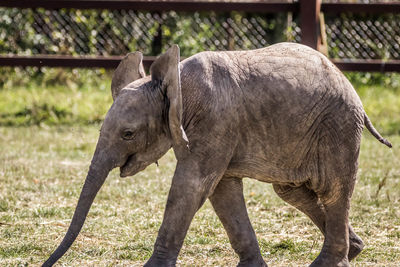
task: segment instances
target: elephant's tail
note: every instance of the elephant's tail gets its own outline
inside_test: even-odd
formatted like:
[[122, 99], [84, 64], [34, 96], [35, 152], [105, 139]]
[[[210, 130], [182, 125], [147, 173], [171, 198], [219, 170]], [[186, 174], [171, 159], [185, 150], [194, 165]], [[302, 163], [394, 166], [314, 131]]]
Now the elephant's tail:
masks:
[[366, 127], [373, 136], [382, 143], [389, 147], [390, 148], [392, 148], [392, 144], [387, 140], [380, 135], [379, 133], [374, 127], [372, 123], [368, 117], [366, 113], [364, 115], [364, 123]]

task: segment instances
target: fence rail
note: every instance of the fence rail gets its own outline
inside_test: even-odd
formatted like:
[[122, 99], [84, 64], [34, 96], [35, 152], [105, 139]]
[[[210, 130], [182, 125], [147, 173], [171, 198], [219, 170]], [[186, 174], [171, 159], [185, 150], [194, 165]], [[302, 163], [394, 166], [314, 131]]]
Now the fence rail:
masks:
[[29, 8], [36, 8], [40, 7], [48, 9], [74, 8], [79, 9], [107, 9], [111, 10], [130, 9], [135, 10], [158, 11], [212, 11], [223, 12], [234, 11], [257, 12], [270, 12], [274, 13], [279, 12], [294, 12], [298, 11], [299, 5], [297, 2], [292, 3], [256, 2], [217, 2], [195, 1], [176, 0], [170, 1], [151, 1], [117, 0], [41, 0], [5, 0], [0, 1], [0, 5], [6, 7]]
[[[78, 57], [74, 56], [52, 55], [21, 56], [13, 55], [0, 55], [0, 66], [4, 66], [25, 67], [29, 66], [50, 67], [68, 67], [75, 68], [73, 67], [86, 68], [109, 68], [113, 69], [117, 67], [123, 56], [82, 56]], [[143, 64], [145, 68], [149, 68], [151, 64], [155, 59], [155, 56], [145, 56], [143, 59]]]
[[[8, 55], [0, 55], [0, 66], [29, 67], [27, 66], [50, 67], [88, 68], [98, 68], [115, 69], [123, 57], [124, 56], [85, 56], [79, 57], [71, 56], [49, 55], [26, 56]], [[331, 59], [332, 62], [340, 69], [344, 71], [378, 72], [400, 72], [400, 60], [382, 61], [384, 60], [353, 60]], [[143, 61], [143, 65], [147, 70], [156, 57], [154, 56], [144, 56]]]
[[[247, 12], [260, 14], [281, 13], [289, 13], [299, 17], [299, 24], [301, 32], [301, 42], [316, 49], [321, 50], [320, 12], [328, 14], [400, 14], [400, 2], [373, 4], [349, 3], [321, 3], [321, 0], [301, 0], [297, 2], [283, 3], [259, 2], [200, 2], [176, 0], [172, 1], [142, 1], [120, 0], [102, 0], [98, 1], [90, 0], [0, 0], [0, 7], [27, 9], [43, 8], [47, 10], [73, 9], [130, 10], [150, 11], [154, 12], [179, 11], [189, 12], [210, 11], [223, 14], [234, 11]], [[92, 67], [115, 68], [122, 56], [98, 56], [46, 55], [35, 55], [23, 56], [16, 54], [0, 55], [0, 66], [38, 66], [92, 68]], [[366, 59], [331, 59], [340, 69], [350, 71], [359, 71], [400, 72], [400, 61], [395, 56], [394, 60]], [[149, 66], [155, 57], [146, 56], [144, 60], [145, 68]], [[340, 42], [347, 42], [355, 33], [348, 33]], [[372, 25], [375, 31], [387, 27], [387, 25]], [[398, 31], [398, 24], [390, 26], [394, 31]], [[391, 53], [397, 55], [400, 51], [392, 49]], [[234, 30], [228, 29], [228, 35], [234, 34]], [[327, 32], [332, 33], [334, 29], [328, 27]], [[394, 41], [389, 38], [386, 43]], [[359, 43], [356, 47], [362, 48]]]
[[390, 3], [384, 2], [382, 3], [372, 3], [368, 4], [360, 3], [323, 3], [321, 7], [321, 12], [332, 13], [341, 13], [343, 12], [360, 13], [378, 14], [385, 13], [400, 13], [400, 2], [394, 2]]
[[[58, 9], [65, 8], [88, 9], [126, 9], [156, 11], [218, 11], [222, 12], [233, 11], [258, 12], [298, 12], [300, 7], [301, 2], [283, 2], [285, 3], [274, 2], [215, 2], [179, 0], [166, 1], [160, 0], [145, 1], [125, 0], [0, 0], [0, 6], [4, 7], [27, 8], [35, 8]], [[372, 3], [368, 4], [362, 3], [322, 3], [321, 8], [321, 12], [336, 13], [346, 12], [363, 13], [400, 13], [400, 2], [384, 2], [382, 3]], [[312, 0], [307, 0], [304, 2], [315, 2]]]

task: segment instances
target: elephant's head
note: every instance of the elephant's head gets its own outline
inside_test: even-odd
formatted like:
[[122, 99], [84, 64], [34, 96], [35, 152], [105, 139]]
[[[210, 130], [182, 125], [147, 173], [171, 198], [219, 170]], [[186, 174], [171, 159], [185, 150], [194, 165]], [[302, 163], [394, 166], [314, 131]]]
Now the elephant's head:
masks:
[[103, 184], [109, 173], [113, 168], [120, 167], [120, 173], [121, 177], [133, 175], [144, 169], [150, 164], [158, 160], [172, 145], [176, 155], [187, 149], [188, 141], [181, 125], [182, 111], [182, 100], [180, 84], [179, 47], [174, 45], [164, 54], [157, 58], [150, 68], [151, 76], [145, 77], [142, 61], [143, 55], [139, 52], [128, 54], [120, 63], [114, 74], [112, 82], [112, 94], [114, 101], [104, 120], [97, 145], [73, 218], [67, 233], [59, 246], [43, 266], [51, 266], [65, 253], [75, 240], [81, 229], [91, 205], [97, 193]]

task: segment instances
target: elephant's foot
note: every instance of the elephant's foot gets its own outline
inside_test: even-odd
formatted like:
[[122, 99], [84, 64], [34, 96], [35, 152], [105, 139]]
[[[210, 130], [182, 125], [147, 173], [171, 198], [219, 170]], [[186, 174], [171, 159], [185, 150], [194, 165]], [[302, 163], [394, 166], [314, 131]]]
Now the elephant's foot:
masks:
[[364, 244], [360, 237], [359, 237], [353, 232], [354, 233], [350, 233], [349, 242], [349, 250], [348, 257], [349, 261], [353, 260], [363, 249], [364, 248]]
[[314, 260], [310, 266], [311, 267], [349, 267], [349, 261], [347, 257], [345, 257], [339, 258], [329, 254], [321, 252], [321, 254]]
[[176, 265], [176, 260], [168, 260], [162, 259], [152, 256], [151, 256], [149, 260], [148, 260], [144, 266], [145, 267], [175, 267]]
[[261, 256], [256, 258], [245, 260], [241, 260], [237, 266], [238, 267], [267, 267], [267, 265]]
[[364, 248], [364, 244], [360, 237], [358, 237], [353, 231], [351, 234], [350, 232], [349, 243], [349, 250], [348, 257], [344, 259], [335, 259], [334, 257], [330, 257], [326, 254], [328, 253], [320, 254], [317, 258], [310, 266], [314, 267], [317, 266], [349, 266], [349, 261], [353, 260], [363, 249]]

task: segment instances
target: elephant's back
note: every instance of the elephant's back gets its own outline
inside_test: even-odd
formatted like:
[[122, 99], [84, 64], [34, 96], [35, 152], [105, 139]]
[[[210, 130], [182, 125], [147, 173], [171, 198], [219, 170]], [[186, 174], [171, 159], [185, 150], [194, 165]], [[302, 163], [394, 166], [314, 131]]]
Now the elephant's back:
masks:
[[[354, 89], [337, 67], [328, 59], [322, 54], [315, 50], [300, 44], [284, 42], [276, 44], [260, 49], [241, 51], [223, 51], [215, 52], [207, 51], [199, 53], [182, 61], [181, 67], [183, 71], [183, 75], [189, 74], [192, 81], [202, 84], [207, 83], [208, 87], [212, 87], [216, 90], [245, 92], [256, 87], [261, 89], [278, 90], [282, 93], [293, 90], [306, 96], [315, 94], [320, 90], [328, 89], [327, 95], [331, 94], [336, 96], [341, 94], [356, 95]], [[283, 86], [276, 86], [278, 82]], [[275, 86], [267, 86], [272, 83]]]
[[254, 103], [261, 102], [265, 105], [273, 106], [276, 111], [280, 109], [290, 117], [298, 115], [302, 116], [304, 112], [314, 108], [315, 113], [332, 112], [339, 106], [346, 106], [348, 110], [355, 109], [363, 109], [361, 101], [359, 97], [351, 84], [339, 69], [327, 58], [319, 52], [306, 46], [293, 43], [280, 43], [264, 48], [255, 50], [232, 52], [231, 58], [236, 59], [236, 66], [246, 66], [244, 67], [232, 67], [238, 69], [233, 73], [242, 73], [237, 80], [240, 87], [240, 91], [244, 93], [245, 98], [252, 99]]
[[[237, 114], [239, 124], [244, 125], [254, 122], [258, 123], [264, 121], [267, 128], [278, 125], [286, 125], [288, 129], [281, 129], [287, 132], [293, 133], [293, 125], [303, 125], [297, 134], [301, 136], [315, 120], [329, 114], [335, 114], [341, 109], [363, 112], [362, 104], [355, 90], [343, 74], [322, 54], [306, 46], [293, 43], [279, 43], [265, 48], [245, 51], [203, 52], [189, 58], [182, 62], [182, 93], [197, 103], [196, 107], [205, 107], [208, 115], [220, 116], [221, 112], [229, 112]], [[355, 114], [349, 113], [340, 115], [350, 117]]]

